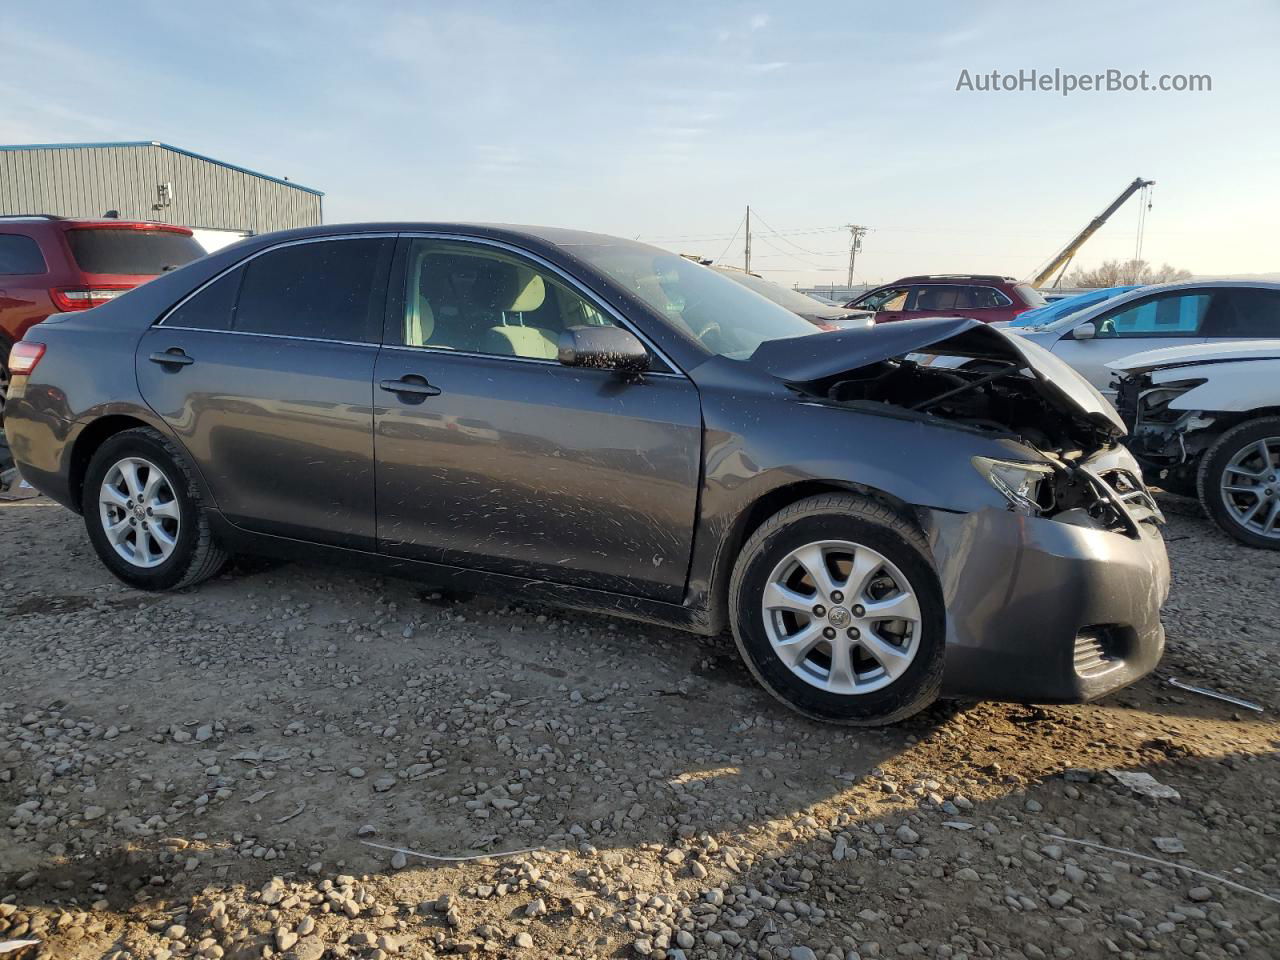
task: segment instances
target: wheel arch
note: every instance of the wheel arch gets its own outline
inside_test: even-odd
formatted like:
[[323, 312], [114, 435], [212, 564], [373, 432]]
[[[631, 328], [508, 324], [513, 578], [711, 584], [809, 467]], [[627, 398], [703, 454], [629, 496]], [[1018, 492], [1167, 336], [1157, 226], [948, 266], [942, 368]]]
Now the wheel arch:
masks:
[[851, 481], [828, 479], [811, 479], [784, 484], [763, 493], [739, 513], [720, 541], [715, 557], [709, 590], [709, 632], [718, 633], [727, 628], [729, 591], [734, 565], [742, 547], [757, 529], [771, 517], [788, 506], [815, 495], [834, 493], [853, 493], [887, 506], [916, 523], [917, 511], [914, 506], [884, 490]]
[[80, 513], [83, 496], [83, 485], [89, 464], [95, 452], [111, 437], [123, 431], [140, 427], [155, 429], [154, 424], [127, 414], [111, 414], [94, 420], [83, 428], [74, 440], [69, 456], [68, 469], [68, 490], [76, 510]]

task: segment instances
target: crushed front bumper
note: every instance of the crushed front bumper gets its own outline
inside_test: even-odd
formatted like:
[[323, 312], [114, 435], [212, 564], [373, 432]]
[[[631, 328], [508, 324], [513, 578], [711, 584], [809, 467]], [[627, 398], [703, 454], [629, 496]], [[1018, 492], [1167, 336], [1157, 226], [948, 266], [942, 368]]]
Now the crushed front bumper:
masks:
[[994, 508], [968, 514], [927, 511], [926, 526], [949, 612], [943, 696], [1031, 702], [1080, 702], [1094, 699], [1142, 678], [1158, 664], [1165, 644], [1159, 611], [1169, 591], [1170, 573], [1164, 542], [1153, 522], [1136, 523], [1132, 534], [1083, 527]]

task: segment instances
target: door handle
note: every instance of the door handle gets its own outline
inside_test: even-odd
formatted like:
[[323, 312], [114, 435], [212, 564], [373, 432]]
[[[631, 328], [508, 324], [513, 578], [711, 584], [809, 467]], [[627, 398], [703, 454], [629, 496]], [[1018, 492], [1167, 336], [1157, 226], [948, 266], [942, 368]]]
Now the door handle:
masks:
[[192, 364], [195, 361], [179, 348], [171, 348], [168, 351], [151, 353], [149, 361], [163, 365], [184, 366]]
[[410, 394], [425, 397], [437, 396], [441, 394], [440, 388], [430, 384], [424, 378], [410, 375], [413, 377], [407, 377], [396, 380], [382, 380], [379, 385], [382, 390], [399, 394]]

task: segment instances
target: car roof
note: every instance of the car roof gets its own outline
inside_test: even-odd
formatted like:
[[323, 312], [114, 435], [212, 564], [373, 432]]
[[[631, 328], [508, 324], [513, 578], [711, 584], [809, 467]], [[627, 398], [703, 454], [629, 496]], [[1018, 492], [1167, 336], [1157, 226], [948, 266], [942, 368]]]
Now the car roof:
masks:
[[571, 247], [577, 245], [607, 245], [620, 243], [644, 246], [641, 242], [601, 233], [558, 227], [515, 224], [455, 221], [380, 221], [376, 222], [336, 223], [290, 229], [257, 236], [253, 240], [276, 239], [298, 239], [361, 233], [420, 232], [474, 236], [515, 240], [531, 240], [560, 247]]

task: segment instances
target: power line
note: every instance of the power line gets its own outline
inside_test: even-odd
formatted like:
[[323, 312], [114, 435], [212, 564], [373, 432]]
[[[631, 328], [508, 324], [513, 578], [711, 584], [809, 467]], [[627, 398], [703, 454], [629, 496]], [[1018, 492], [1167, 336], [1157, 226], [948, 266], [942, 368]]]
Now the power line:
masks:
[[740, 232], [745, 221], [745, 216], [738, 224], [721, 254], [713, 260], [713, 264], [718, 262], [725, 256], [732, 245], [738, 234]]

